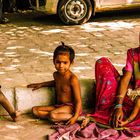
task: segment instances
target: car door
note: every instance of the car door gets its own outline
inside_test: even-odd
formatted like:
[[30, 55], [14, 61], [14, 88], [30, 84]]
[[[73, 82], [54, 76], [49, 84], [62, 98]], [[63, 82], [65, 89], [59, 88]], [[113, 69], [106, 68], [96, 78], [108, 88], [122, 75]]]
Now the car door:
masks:
[[138, 4], [136, 3], [140, 4], [140, 0], [126, 0], [127, 2], [127, 3]]
[[100, 5], [101, 7], [108, 6], [110, 7], [111, 6], [124, 5], [125, 5], [127, 0], [100, 0]]

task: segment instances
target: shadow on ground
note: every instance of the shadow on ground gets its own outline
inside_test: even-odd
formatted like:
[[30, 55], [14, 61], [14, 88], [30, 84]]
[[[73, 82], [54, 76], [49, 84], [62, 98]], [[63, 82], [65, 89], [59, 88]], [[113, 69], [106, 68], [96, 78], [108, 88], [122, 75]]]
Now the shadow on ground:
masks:
[[140, 9], [131, 9], [127, 10], [122, 10], [108, 11], [104, 12], [96, 13], [96, 15], [91, 17], [92, 18], [88, 21], [91, 22], [103, 22], [119, 20], [126, 20], [140, 18], [140, 14], [138, 13], [140, 13]]
[[[67, 25], [63, 24], [57, 15], [47, 15], [44, 13], [37, 12], [30, 10], [26, 11], [24, 11], [17, 13], [12, 13], [5, 15], [10, 19], [12, 24], [15, 24], [21, 26], [45, 26], [49, 25], [56, 26], [65, 26]], [[96, 15], [91, 17], [91, 19], [87, 22], [108, 22], [112, 21], [112, 22], [116, 20], [127, 20], [131, 19], [140, 18], [140, 9], [132, 9], [130, 10], [112, 11], [104, 12], [100, 13], [96, 13]]]
[[39, 13], [29, 10], [31, 11], [25, 11], [21, 12], [21, 11], [17, 13], [9, 13], [5, 16], [8, 17], [10, 19], [11, 23], [16, 25], [23, 26], [36, 26], [38, 25], [41, 26], [39, 25], [44, 26], [48, 25], [51, 26], [49, 25], [55, 26], [55, 25], [59, 26], [63, 26], [64, 24], [62, 23], [57, 15], [47, 15], [44, 13]]
[[40, 119], [35, 119], [30, 115], [21, 115], [18, 122], [13, 122], [8, 118], [6, 118], [0, 119], [0, 139], [3, 140], [46, 140], [48, 135], [54, 132], [54, 129], [51, 129], [51, 125], [48, 121], [38, 120]]

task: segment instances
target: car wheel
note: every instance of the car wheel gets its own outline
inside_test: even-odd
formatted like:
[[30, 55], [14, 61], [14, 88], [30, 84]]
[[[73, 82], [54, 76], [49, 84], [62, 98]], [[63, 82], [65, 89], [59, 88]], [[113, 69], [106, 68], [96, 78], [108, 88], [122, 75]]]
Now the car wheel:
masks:
[[92, 5], [90, 1], [91, 0], [62, 0], [59, 2], [58, 9], [58, 14], [60, 18], [62, 21], [63, 22], [66, 24], [81, 24], [87, 22], [90, 18], [92, 14]]

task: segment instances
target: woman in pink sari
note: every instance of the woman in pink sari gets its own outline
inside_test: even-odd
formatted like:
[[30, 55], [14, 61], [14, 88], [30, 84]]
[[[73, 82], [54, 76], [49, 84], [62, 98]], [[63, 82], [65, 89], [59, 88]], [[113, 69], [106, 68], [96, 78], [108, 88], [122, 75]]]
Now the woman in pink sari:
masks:
[[[95, 111], [93, 114], [89, 114], [87, 115], [93, 118], [93, 122], [94, 121], [105, 126], [110, 126], [116, 129], [123, 128], [124, 125], [124, 129], [128, 128], [132, 130], [139, 130], [140, 132], [140, 113], [139, 111], [140, 107], [139, 98], [140, 78], [139, 80], [140, 74], [140, 69], [138, 60], [140, 60], [140, 47], [132, 49], [129, 49], [127, 53], [127, 58], [126, 65], [124, 69], [124, 71], [125, 71], [121, 79], [119, 74], [115, 68], [107, 58], [102, 58], [97, 61], [95, 66], [96, 82], [96, 106]], [[84, 127], [90, 119], [88, 116], [87, 119], [83, 123]], [[131, 91], [129, 88], [131, 82]], [[130, 92], [128, 92], [128, 88]]]

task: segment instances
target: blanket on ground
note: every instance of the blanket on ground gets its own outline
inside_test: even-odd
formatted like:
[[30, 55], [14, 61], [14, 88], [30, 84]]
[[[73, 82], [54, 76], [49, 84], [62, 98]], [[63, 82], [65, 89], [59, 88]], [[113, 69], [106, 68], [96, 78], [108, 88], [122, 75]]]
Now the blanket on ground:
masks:
[[49, 140], [121, 140], [132, 139], [130, 138], [135, 137], [139, 135], [140, 135], [140, 132], [135, 131], [135, 132], [128, 129], [118, 130], [117, 130], [110, 128], [105, 128], [99, 127], [96, 123], [92, 123], [83, 129], [81, 129], [80, 125], [77, 123], [69, 126], [63, 125], [55, 125], [52, 127], [56, 129], [56, 132], [48, 136]]

